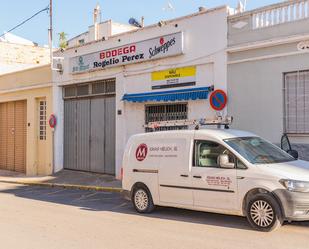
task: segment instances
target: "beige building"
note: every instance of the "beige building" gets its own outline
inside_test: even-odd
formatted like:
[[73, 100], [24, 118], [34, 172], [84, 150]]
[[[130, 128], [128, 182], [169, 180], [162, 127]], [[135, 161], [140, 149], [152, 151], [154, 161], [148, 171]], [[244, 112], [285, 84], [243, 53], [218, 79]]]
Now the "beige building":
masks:
[[24, 69], [42, 65], [48, 64], [50, 59], [49, 54], [49, 49], [45, 47], [41, 47], [34, 43], [23, 38], [14, 35], [9, 33], [4, 36], [5, 37], [0, 39], [0, 74], [12, 72], [19, 70], [24, 70]]
[[25, 173], [28, 175], [44, 175], [51, 174], [53, 170], [52, 141], [52, 130], [47, 124], [48, 117], [52, 114], [52, 75], [50, 65], [44, 65], [32, 68], [0, 75], [0, 165], [0, 169], [10, 170]]

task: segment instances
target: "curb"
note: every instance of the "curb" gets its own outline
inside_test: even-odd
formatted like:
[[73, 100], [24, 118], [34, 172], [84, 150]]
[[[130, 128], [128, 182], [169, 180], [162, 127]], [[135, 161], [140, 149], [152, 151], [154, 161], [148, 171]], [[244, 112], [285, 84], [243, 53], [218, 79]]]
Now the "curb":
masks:
[[83, 185], [67, 184], [47, 183], [40, 182], [20, 181], [0, 180], [0, 182], [5, 183], [17, 184], [33, 186], [37, 186], [48, 187], [52, 188], [55, 187], [59, 187], [69, 189], [89, 190], [94, 191], [109, 192], [113, 192], [120, 193], [123, 191], [122, 188], [112, 187], [91, 186]]

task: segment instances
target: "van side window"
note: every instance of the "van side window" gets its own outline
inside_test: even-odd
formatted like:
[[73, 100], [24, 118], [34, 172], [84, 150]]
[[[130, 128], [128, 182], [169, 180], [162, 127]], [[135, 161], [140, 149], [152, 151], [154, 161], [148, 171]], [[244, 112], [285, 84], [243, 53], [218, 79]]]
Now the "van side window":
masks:
[[247, 169], [247, 167], [243, 162], [238, 159], [237, 160], [237, 169]]
[[194, 164], [194, 166], [199, 167], [219, 167], [218, 162], [218, 158], [220, 154], [225, 154], [229, 155], [229, 161], [233, 163], [235, 162], [235, 158], [233, 154], [228, 151], [230, 150], [227, 149], [222, 145], [215, 142], [209, 141], [205, 141], [197, 140], [199, 141], [195, 141]]

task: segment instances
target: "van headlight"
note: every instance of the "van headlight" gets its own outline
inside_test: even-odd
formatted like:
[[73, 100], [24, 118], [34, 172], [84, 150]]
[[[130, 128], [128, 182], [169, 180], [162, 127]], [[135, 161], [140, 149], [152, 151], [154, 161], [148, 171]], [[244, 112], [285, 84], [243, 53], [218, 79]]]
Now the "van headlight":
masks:
[[308, 193], [309, 191], [309, 182], [303, 181], [291, 180], [287, 180], [283, 179], [279, 181], [284, 187], [290, 191], [295, 192], [299, 192]]

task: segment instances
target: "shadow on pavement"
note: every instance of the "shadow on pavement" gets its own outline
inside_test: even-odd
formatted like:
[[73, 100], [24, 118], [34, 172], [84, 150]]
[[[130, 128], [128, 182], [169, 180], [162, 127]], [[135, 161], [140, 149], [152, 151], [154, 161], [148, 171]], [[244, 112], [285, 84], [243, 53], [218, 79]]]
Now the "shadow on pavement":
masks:
[[44, 183], [59, 184], [76, 185], [87, 186], [104, 187], [108, 187], [121, 188], [121, 181], [114, 178], [114, 176], [110, 175], [80, 171], [70, 170], [65, 169], [58, 172], [52, 175], [46, 176], [26, 176], [25, 174], [19, 173], [13, 171], [3, 170], [0, 169], [0, 179], [4, 182], [8, 181], [9, 182], [31, 182]]
[[[71, 189], [38, 187], [18, 185], [13, 185], [9, 188], [1, 189], [0, 194], [11, 194], [17, 197], [52, 203], [74, 206], [86, 211], [105, 211], [114, 212], [132, 215], [141, 215], [136, 213], [130, 202], [123, 199], [120, 193], [99, 192]], [[151, 214], [143, 215], [145, 217], [157, 219], [164, 219], [176, 221], [208, 225], [222, 227], [248, 230], [252, 230], [247, 222], [246, 218], [242, 217], [224, 215], [179, 209], [159, 207]], [[309, 222], [293, 222], [292, 226], [300, 226], [309, 227]]]

